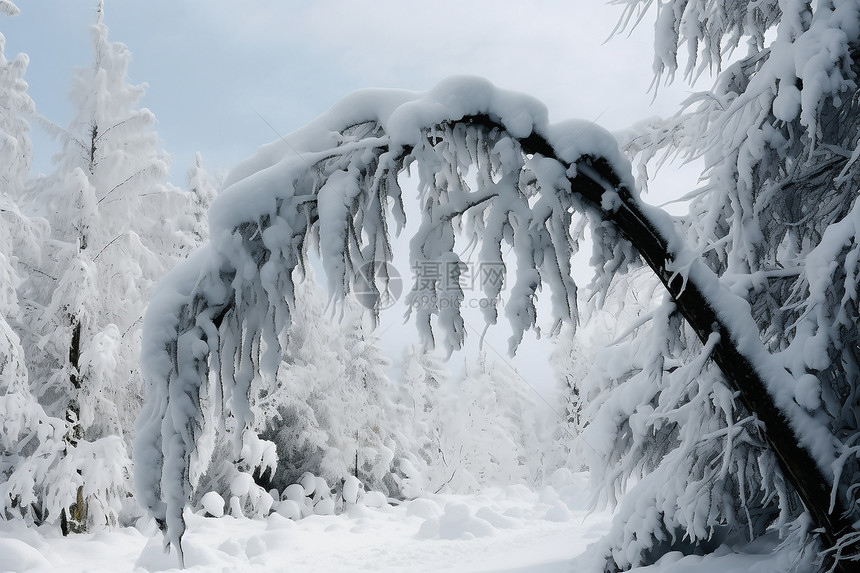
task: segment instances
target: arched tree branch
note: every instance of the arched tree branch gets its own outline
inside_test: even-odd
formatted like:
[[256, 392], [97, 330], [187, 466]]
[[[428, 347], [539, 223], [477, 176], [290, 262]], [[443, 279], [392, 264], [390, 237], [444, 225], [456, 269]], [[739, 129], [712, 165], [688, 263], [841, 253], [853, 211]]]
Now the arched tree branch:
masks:
[[[764, 423], [764, 433], [788, 481], [792, 484], [830, 547], [852, 531], [852, 516], [840, 490], [831, 509], [831, 489], [839, 486], [822, 469], [832, 458], [830, 451], [813, 451], [814, 444], [833, 443], [833, 436], [779, 390], [789, 376], [765, 349], [746, 301], [730, 292], [720, 279], [677, 238], [670, 216], [639, 201], [628, 166], [610, 135], [590, 124], [549, 126], [544, 107], [527, 97], [498, 90], [479, 80], [456, 80], [421, 95], [408, 92], [364, 92], [343, 100], [330, 113], [291, 136], [289, 147], [276, 142], [236, 169], [211, 213], [212, 243], [167, 277], [154, 298], [145, 322], [144, 355], [147, 401], [138, 426], [136, 472], [142, 502], [167, 531], [167, 541], [178, 548], [185, 528], [181, 513], [192, 489], [188, 477], [203, 416], [199, 413], [200, 386], [208, 383], [209, 371], [218, 369], [222, 380], [231, 380], [232, 356], [220, 362], [222, 346], [236, 352], [263, 340], [269, 354], [261, 360], [262, 378], [276, 370], [280, 359], [278, 341], [289, 325], [293, 292], [292, 271], [304, 263], [308, 236], [317, 233], [324, 267], [339, 297], [348, 292], [355, 269], [380, 257], [390, 258], [388, 216], [402, 226], [405, 218], [397, 175], [414, 164], [421, 180], [422, 220], [411, 241], [413, 257], [458, 262], [453, 252], [454, 223], [479, 210], [469, 223], [484, 245], [482, 256], [500, 261], [500, 242], [512, 242], [526, 261], [514, 289], [522, 298], [507, 306], [515, 331], [535, 326], [533, 296], [542, 281], [561, 291], [555, 308], [561, 319], [575, 307], [575, 287], [566, 264], [573, 250], [570, 215], [581, 209], [613, 226], [657, 275], [702, 342], [717, 337], [712, 356], [746, 409]], [[415, 322], [427, 334], [434, 320], [457, 346], [465, 334], [456, 299], [462, 292], [443, 293], [432, 284], [433, 294], [452, 297], [448, 306], [418, 310]], [[249, 427], [246, 386], [233, 395], [240, 429]], [[477, 191], [472, 191], [464, 180], [470, 165], [476, 167]], [[536, 256], [539, 249], [553, 249], [554, 257]], [[221, 322], [228, 311], [238, 320]], [[495, 309], [486, 319], [495, 322]]]

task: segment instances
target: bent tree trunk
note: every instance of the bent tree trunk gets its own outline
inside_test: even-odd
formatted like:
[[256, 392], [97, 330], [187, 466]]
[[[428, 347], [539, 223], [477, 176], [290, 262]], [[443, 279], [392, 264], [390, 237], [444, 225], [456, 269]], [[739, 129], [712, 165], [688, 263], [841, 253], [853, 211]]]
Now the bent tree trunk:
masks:
[[[209, 248], [176, 268], [152, 300], [144, 328], [146, 402], [138, 422], [135, 449], [135, 477], [141, 502], [166, 531], [166, 541], [180, 551], [185, 525], [182, 512], [192, 491], [191, 468], [204, 418], [201, 412], [201, 388], [209, 381], [210, 365], [225, 392], [241, 399], [223, 401], [222, 410], [236, 419], [237, 435], [251, 426], [250, 394], [254, 367], [275, 373], [278, 364], [279, 336], [291, 323], [292, 272], [303, 263], [309, 237], [326, 237], [323, 258], [327, 257], [340, 296], [347, 292], [354, 269], [379, 257], [390, 260], [388, 217], [392, 211], [399, 224], [406, 223], [397, 176], [414, 161], [426, 161], [426, 175], [445, 200], [424, 208], [422, 226], [412, 239], [422, 257], [445, 257], [453, 247], [453, 219], [495, 197], [503, 197], [488, 240], [500, 244], [510, 212], [521, 216], [525, 240], [547, 241], [548, 248], [564, 248], [565, 218], [533, 236], [525, 224], [546, 224], [528, 218], [532, 208], [519, 187], [523, 156], [541, 156], [558, 163], [547, 170], [537, 161], [538, 168], [555, 182], [566, 176], [578, 201], [547, 199], [540, 213], [584, 207], [614, 226], [633, 246], [659, 278], [701, 341], [715, 342], [711, 355], [745, 408], [764, 424], [764, 435], [785, 476], [809, 512], [827, 547], [836, 547], [857, 533], [846, 493], [820, 466], [808, 444], [834, 439], [828, 429], [810, 424], [817, 436], [803, 436], [796, 421], [803, 415], [796, 404], [779, 400], [776, 390], [789, 376], [766, 350], [746, 301], [731, 293], [716, 275], [678, 239], [667, 214], [641, 203], [613, 168], [600, 139], [587, 143], [594, 153], [565, 149], [564, 133], [550, 140], [541, 133], [553, 134], [532, 103], [479, 82], [458, 81], [424, 94], [363, 92], [342, 101], [334, 111], [296, 133], [295, 142], [262, 149], [250, 163], [238, 166], [232, 181], [214, 204], [209, 223], [217, 229]], [[460, 159], [489, 170], [497, 159], [506, 170], [496, 182], [489, 176], [475, 194], [456, 186]], [[563, 290], [569, 270], [558, 258], [545, 264]], [[465, 332], [453, 311], [438, 317], [456, 338]], [[531, 275], [525, 272], [523, 291], [535, 292]], [[463, 142], [449, 147], [439, 132]], [[431, 316], [429, 310], [418, 318], [428, 330]], [[464, 112], [462, 102], [482, 112]], [[458, 144], [469, 157], [456, 157]], [[527, 328], [528, 320], [519, 320], [518, 327]], [[241, 440], [233, 439], [237, 456]], [[392, 198], [399, 210], [387, 205]]]
[[[841, 487], [831, 502], [831, 490], [839, 487], [823, 474], [811, 452], [802, 445], [803, 440], [770, 393], [763, 373], [757, 368], [748, 343], [739, 338], [751, 335], [729, 323], [738, 317], [720, 313], [720, 279], [699, 260], [692, 261], [688, 272], [683, 276], [671, 268], [680, 253], [674, 252], [666, 228], [653, 218], [621, 183], [620, 179], [607, 162], [602, 160], [585, 159], [577, 163], [576, 176], [570, 179], [572, 189], [598, 210], [606, 220], [614, 224], [658, 277], [674, 301], [678, 310], [705, 344], [713, 334], [719, 336], [711, 356], [724, 375], [729, 386], [737, 392], [744, 407], [764, 424], [764, 435], [779, 463], [784, 476], [793, 487], [818, 527], [828, 548], [838, 547], [841, 538], [853, 531], [854, 511], [845, 505], [846, 497]], [[537, 133], [520, 140], [524, 150], [554, 158], [563, 163], [549, 143]], [[616, 192], [621, 203], [614, 209], [604, 209], [606, 192]], [[835, 570], [848, 571], [848, 565], [837, 562]], [[754, 340], [761, 346], [756, 327]], [[489, 118], [479, 118], [473, 121], [488, 122]]]

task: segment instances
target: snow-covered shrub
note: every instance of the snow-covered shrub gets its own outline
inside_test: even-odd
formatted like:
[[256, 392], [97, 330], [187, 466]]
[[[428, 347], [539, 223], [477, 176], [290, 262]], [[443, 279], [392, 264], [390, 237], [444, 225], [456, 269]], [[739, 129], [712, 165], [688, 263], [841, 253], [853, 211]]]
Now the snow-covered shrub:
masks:
[[[66, 443], [68, 424], [61, 420], [49, 417], [27, 391], [0, 394], [0, 507], [0, 518], [7, 519], [19, 518], [32, 525], [63, 523], [63, 527], [75, 530], [121, 525], [124, 516], [134, 515], [127, 492], [130, 488], [131, 470], [123, 441], [117, 437], [107, 437], [91, 442], [83, 441], [74, 446]], [[87, 507], [81, 523], [70, 523], [76, 519], [75, 508], [81, 509], [83, 503]]]
[[449, 502], [444, 508], [443, 513], [437, 518], [429, 518], [423, 522], [417, 534], [419, 538], [466, 539], [491, 536], [495, 535], [495, 529], [490, 522], [474, 514], [466, 504], [455, 502]]
[[324, 479], [309, 472], [302, 476], [300, 482], [287, 486], [282, 493], [280, 502], [275, 502], [274, 511], [285, 517], [295, 520], [312, 515], [331, 515], [345, 511], [352, 507], [360, 504], [369, 507], [382, 507], [388, 503], [387, 497], [383, 493], [375, 491], [366, 491], [364, 486], [355, 476], [348, 476], [339, 487], [332, 488]]
[[[205, 501], [207, 497], [213, 504], [216, 494], [222, 501], [226, 499], [229, 513], [235, 517], [266, 517], [275, 503], [275, 498], [259, 483], [264, 483], [273, 473], [277, 465], [277, 456], [275, 444], [258, 438], [254, 433], [245, 433], [239, 459], [235, 463], [226, 456], [231, 447], [219, 436], [210, 436], [206, 443], [200, 445], [206, 448], [210, 457], [210, 462], [205, 471], [195, 477], [195, 491], [194, 504], [207, 510]], [[201, 451], [198, 455], [205, 456], [207, 452]]]

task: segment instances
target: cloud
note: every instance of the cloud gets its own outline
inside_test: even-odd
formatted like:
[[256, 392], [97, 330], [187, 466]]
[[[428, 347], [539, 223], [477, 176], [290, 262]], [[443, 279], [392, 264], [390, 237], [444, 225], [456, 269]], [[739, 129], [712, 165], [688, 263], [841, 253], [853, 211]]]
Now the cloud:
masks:
[[[249, 69], [261, 70], [270, 87], [283, 90], [280, 97], [305, 97], [331, 102], [347, 91], [364, 87], [393, 87], [425, 90], [447, 76], [463, 74], [482, 75], [502, 87], [527, 92], [545, 102], [556, 120], [578, 117], [597, 119], [614, 130], [649, 115], [671, 113], [684, 93], [682, 86], [661, 94], [655, 109], [647, 90], [651, 82], [651, 35], [647, 21], [631, 35], [608, 39], [621, 13], [619, 8], [592, 3], [551, 0], [529, 3], [513, 0], [440, 0], [432, 2], [318, 0], [314, 2], [280, 2], [266, 0], [244, 5], [238, 14], [226, 1], [214, 0], [201, 14], [202, 21], [230, 39], [230, 44], [247, 56]], [[260, 92], [251, 84], [247, 90]]]

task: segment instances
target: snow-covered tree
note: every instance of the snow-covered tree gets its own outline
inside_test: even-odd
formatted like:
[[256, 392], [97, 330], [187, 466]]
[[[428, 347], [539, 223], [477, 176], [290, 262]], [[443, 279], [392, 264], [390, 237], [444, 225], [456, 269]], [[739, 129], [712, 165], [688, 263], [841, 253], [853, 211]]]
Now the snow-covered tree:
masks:
[[417, 458], [420, 465], [437, 465], [440, 460], [439, 436], [442, 429], [440, 424], [439, 415], [442, 409], [442, 388], [447, 386], [449, 374], [445, 366], [445, 356], [438, 351], [419, 344], [413, 344], [406, 348], [403, 362], [399, 401], [407, 407], [407, 418], [404, 423], [404, 428], [415, 440], [412, 452]]
[[[66, 422], [47, 414], [31, 391], [26, 358], [19, 334], [22, 329], [22, 304], [17, 291], [25, 283], [21, 272], [37, 267], [40, 253], [39, 239], [47, 233], [45, 226], [21, 213], [14, 201], [4, 194], [0, 199], [0, 288], [0, 519], [21, 518], [28, 524], [57, 523], [63, 518], [65, 509], [76, 503], [78, 483], [85, 467], [73, 467], [65, 460], [67, 448], [64, 437], [68, 430]], [[90, 483], [101, 483], [99, 478]]]
[[437, 451], [434, 459], [428, 464], [425, 489], [430, 492], [446, 491], [460, 493], [476, 492], [489, 485], [507, 485], [515, 483], [535, 484], [541, 463], [535, 406], [528, 394], [528, 389], [516, 373], [506, 365], [490, 361], [483, 352], [475, 360], [466, 362], [466, 371], [461, 379], [451, 380], [441, 388], [436, 398], [435, 425], [432, 435]]
[[326, 473], [338, 473], [343, 480], [348, 474], [358, 478], [366, 487], [393, 495], [400, 495], [392, 476], [394, 460], [406, 454], [408, 440], [402, 428], [406, 417], [405, 409], [397, 402], [395, 387], [385, 371], [391, 364], [381, 353], [377, 339], [367, 324], [364, 309], [353, 303], [347, 306], [350, 315], [342, 324], [345, 329], [344, 336], [343, 376], [338, 385], [324, 390], [326, 409], [326, 431], [329, 437], [329, 448], [338, 454], [329, 458], [335, 465]]
[[499, 419], [498, 427], [505, 428], [513, 445], [513, 449], [505, 454], [510, 456], [510, 468], [500, 474], [501, 479], [508, 475], [508, 483], [520, 483], [537, 484], [544, 478], [543, 469], [545, 465], [545, 449], [542, 438], [544, 429], [536, 400], [535, 390], [515, 368], [500, 359], [491, 360], [481, 355], [479, 364], [491, 381], [490, 387], [495, 395], [497, 415]]
[[194, 161], [187, 174], [191, 205], [191, 235], [196, 246], [201, 245], [208, 241], [209, 235], [207, 215], [210, 206], [217, 194], [217, 185], [203, 167], [202, 155], [198, 151], [195, 155]]
[[[339, 395], [346, 391], [343, 387], [345, 380], [343, 357], [344, 342], [342, 333], [326, 310], [324, 299], [310, 270], [297, 287], [295, 313], [296, 318], [289, 332], [284, 361], [278, 369], [275, 384], [265, 390], [264, 405], [261, 424], [265, 426], [264, 436], [277, 444], [279, 458], [273, 485], [281, 490], [292, 483], [297, 483], [303, 474], [309, 472], [322, 477], [332, 485], [350, 473], [346, 470], [330, 474], [322, 469], [336, 464], [322, 461], [328, 456], [339, 457], [339, 452], [330, 450], [328, 433], [322, 416], [326, 413], [321, 404], [329, 392], [339, 388]], [[346, 466], [347, 462], [343, 460], [341, 465]]]
[[[105, 478], [120, 476], [107, 489], [125, 502], [130, 492], [130, 462], [131, 432], [142, 401], [138, 359], [143, 312], [155, 280], [191, 248], [191, 239], [178, 228], [178, 220], [188, 209], [188, 199], [166, 183], [168, 164], [153, 128], [155, 118], [149, 110], [137, 107], [145, 87], [128, 84], [129, 49], [123, 44], [109, 41], [101, 2], [91, 32], [93, 65], [76, 71], [70, 95], [76, 116], [65, 129], [42, 118], [42, 122], [61, 142], [61, 150], [55, 157], [55, 171], [29, 187], [25, 206], [49, 221], [52, 235], [43, 242], [40, 272], [31, 272], [26, 287], [28, 295], [26, 347], [39, 350], [26, 354], [31, 388], [49, 415], [66, 420], [68, 455], [89, 455], [95, 447], [106, 466], [116, 471], [102, 472]], [[84, 512], [79, 501], [70, 511], [81, 515], [73, 529], [82, 529], [101, 520], [92, 499], [83, 499], [89, 510]], [[78, 489], [85, 497], [92, 484], [82, 483]]]
[[[34, 103], [27, 93], [27, 85], [23, 78], [28, 62], [27, 55], [20, 54], [10, 61], [5, 57], [5, 37], [0, 33], [0, 164], [3, 170], [0, 178], [0, 299], [0, 439], [0, 520], [19, 516], [33, 523], [41, 523], [46, 514], [39, 475], [34, 468], [45, 461], [60, 458], [65, 422], [49, 418], [30, 391], [26, 362], [19, 335], [13, 327], [21, 322], [21, 307], [17, 290], [23, 281], [22, 272], [39, 260], [38, 237], [45, 229], [21, 213], [15, 200], [23, 190], [32, 157], [28, 124], [22, 115], [34, 112]], [[0, 2], [0, 13], [13, 16], [19, 12], [11, 2]]]
[[[828, 548], [853, 542], [855, 464], [853, 386], [856, 379], [856, 289], [855, 120], [851, 50], [860, 32], [854, 2], [778, 2], [693, 4], [682, 1], [661, 3], [658, 24], [716, 58], [724, 35], [751, 38], [752, 57], [731, 65], [694, 115], [679, 119], [665, 141], [690, 138], [713, 154], [710, 185], [697, 195], [690, 218], [677, 220], [639, 200], [631, 166], [610, 134], [575, 121], [550, 126], [543, 105], [475, 79], [450, 80], [427, 92], [367, 91], [348, 97], [290, 138], [300, 149], [276, 141], [233, 170], [211, 212], [211, 243], [162, 283], [147, 316], [144, 359], [148, 395], [135, 444], [140, 499], [167, 531], [167, 540], [179, 548], [197, 438], [205, 429], [197, 395], [211, 368], [228, 372], [235, 395], [246, 396], [249, 386], [234, 364], [220, 359], [219, 348], [235, 347], [255, 358], [256, 375], [272, 377], [280, 359], [293, 308], [293, 269], [306, 262], [308, 238], [318, 237], [323, 263], [336, 296], [347, 294], [356, 268], [391, 258], [389, 231], [406, 223], [397, 174], [412, 166], [419, 175], [422, 210], [410, 241], [413, 260], [460, 266], [452, 247], [458, 230], [479, 243], [481, 260], [504, 265], [502, 243], [511, 244], [517, 267], [505, 312], [513, 328], [512, 348], [537, 321], [536, 295], [542, 283], [551, 285], [554, 317], [562, 324], [576, 315], [576, 289], [569, 262], [578, 245], [574, 213], [583, 213], [593, 222], [598, 290], [644, 260], [666, 289], [667, 297], [651, 311], [653, 329], [624, 360], [611, 388], [630, 388], [602, 401], [609, 406], [588, 425], [623, 462], [608, 480], [613, 485], [634, 475], [648, 496], [632, 496], [604, 555], [611, 567], [626, 567], [658, 558], [679, 533], [696, 546], [720, 527], [755, 538], [761, 531], [758, 520], [779, 526], [790, 523], [812, 549], [815, 529]], [[414, 318], [423, 336], [459, 348], [465, 335], [460, 290], [430, 279], [410, 295], [437, 303], [417, 306]], [[244, 400], [229, 407], [240, 435], [254, 423]], [[660, 132], [634, 142], [649, 158]], [[484, 284], [484, 295], [495, 300], [502, 285]], [[497, 322], [497, 309], [486, 308], [487, 323]], [[832, 58], [816, 57], [823, 45]]]
[[[23, 185], [32, 161], [32, 152], [29, 134], [30, 127], [24, 116], [33, 113], [35, 109], [34, 103], [27, 93], [27, 84], [23, 78], [29, 59], [26, 54], [19, 54], [9, 61], [5, 55], [5, 37], [0, 34], [0, 111], [0, 137], [0, 151], [3, 161], [0, 171], [0, 188], [3, 194], [17, 199], [23, 190]], [[15, 15], [19, 12], [17, 7], [10, 2], [6, 1], [0, 3], [0, 14]]]
[[582, 412], [585, 402], [581, 386], [590, 364], [590, 357], [573, 327], [565, 325], [559, 334], [551, 359], [559, 384], [557, 402], [561, 407], [559, 424], [555, 432], [554, 447], [564, 466], [577, 466], [568, 458], [572, 439], [581, 432], [585, 424]]
[[[732, 313], [754, 318], [749, 331], [762, 339], [769, 353], [767, 368], [780, 372], [780, 381], [769, 386], [772, 403], [733, 385], [707, 359], [714, 347], [684, 324], [673, 301], [654, 299], [648, 314], [625, 339], [599, 356], [588, 383], [597, 398], [587, 406], [594, 425], [583, 436], [598, 446], [591, 458], [593, 474], [608, 492], [631, 476], [644, 477], [623, 507], [606, 549], [608, 558], [621, 568], [653, 560], [683, 537], [696, 544], [718, 535], [757, 537], [769, 526], [793, 535], [791, 543], [806, 547], [810, 527], [803, 509], [812, 514], [812, 523], [824, 528], [824, 549], [857, 560], [856, 458], [858, 357], [857, 298], [858, 127], [857, 70], [858, 15], [856, 2], [687, 3], [618, 0], [626, 6], [625, 17], [639, 19], [656, 7], [656, 73], [671, 76], [679, 67], [678, 51], [686, 45], [686, 76], [694, 77], [705, 70], [719, 72], [713, 90], [692, 97], [678, 116], [645, 126], [624, 147], [640, 166], [640, 184], [647, 185], [647, 164], [661, 153], [704, 158], [703, 186], [686, 196], [691, 210], [681, 223], [693, 259], [702, 260], [748, 305]], [[815, 461], [774, 446], [783, 436], [812, 451], [822, 474], [809, 472]], [[766, 417], [775, 403], [783, 420]]]
[[648, 268], [640, 268], [615, 278], [607, 292], [602, 293], [599, 308], [590, 308], [580, 326], [565, 325], [555, 339], [551, 360], [558, 384], [555, 402], [559, 406], [558, 419], [553, 433], [554, 439], [550, 447], [550, 470], [560, 467], [587, 469], [589, 456], [596, 455], [583, 432], [589, 424], [592, 411], [589, 407], [603, 389], [593, 372], [604, 366], [615, 373], [620, 363], [598, 359], [597, 355], [604, 347], [614, 347], [621, 344], [647, 320], [655, 298], [659, 300], [662, 295], [662, 287], [656, 277], [650, 276]]

